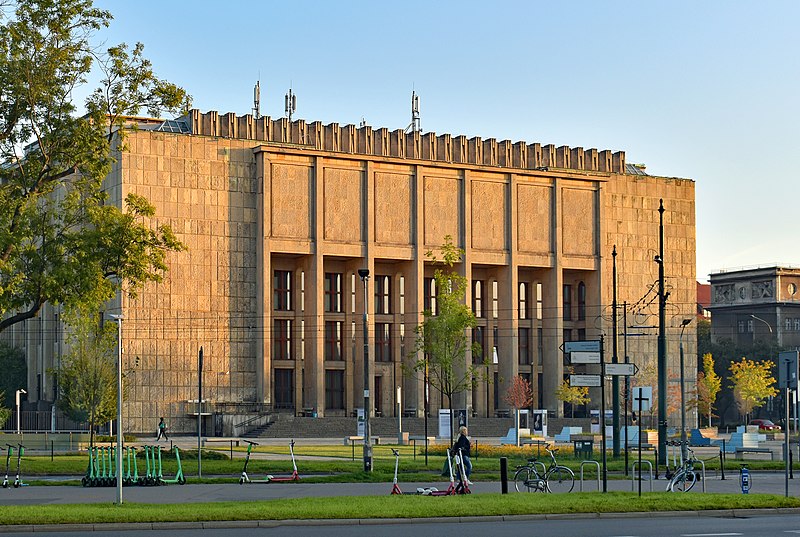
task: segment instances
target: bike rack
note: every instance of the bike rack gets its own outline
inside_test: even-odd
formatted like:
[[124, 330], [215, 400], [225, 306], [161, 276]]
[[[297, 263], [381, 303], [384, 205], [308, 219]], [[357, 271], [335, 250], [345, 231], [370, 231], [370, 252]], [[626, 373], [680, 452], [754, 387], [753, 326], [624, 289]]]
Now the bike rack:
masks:
[[703, 461], [699, 459], [698, 458], [695, 462], [699, 463], [701, 465], [702, 469], [702, 492], [705, 493], [706, 491], [706, 472], [705, 465]]
[[637, 473], [633, 470], [637, 467], [639, 467], [639, 481], [641, 481], [641, 469], [640, 464], [642, 465], [646, 464], [649, 470], [649, 474], [650, 492], [653, 492], [653, 468], [652, 463], [648, 460], [644, 460], [640, 461], [636, 460], [630, 465], [631, 476], [632, 492], [635, 488], [634, 484], [636, 480], [634, 477]]
[[601, 485], [600, 480], [601, 468], [599, 462], [592, 460], [585, 460], [580, 463], [580, 492], [583, 492], [583, 486], [584, 466], [591, 464], [595, 465], [597, 470], [597, 481], [598, 491], [600, 491]]

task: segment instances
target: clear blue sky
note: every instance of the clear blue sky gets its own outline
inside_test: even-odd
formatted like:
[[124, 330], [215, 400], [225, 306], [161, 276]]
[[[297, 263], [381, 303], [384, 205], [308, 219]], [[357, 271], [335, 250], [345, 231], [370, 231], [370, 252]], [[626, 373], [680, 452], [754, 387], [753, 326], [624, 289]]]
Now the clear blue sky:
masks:
[[108, 45], [141, 41], [158, 74], [188, 88], [198, 109], [249, 113], [254, 83], [261, 78], [261, 114], [283, 116], [283, 96], [291, 84], [298, 97], [296, 118], [355, 125], [364, 117], [372, 127], [404, 128], [409, 122], [412, 87], [421, 97], [421, 129], [436, 132], [625, 151], [629, 163], [644, 163], [651, 174], [696, 180], [698, 280], [704, 281], [710, 271], [779, 262], [800, 265], [796, 208], [800, 207], [798, 182], [800, 111], [800, 31], [800, 1], [539, 2], [351, 1], [151, 1], [119, 2], [104, 0], [96, 4], [111, 11], [116, 19], [100, 36]]

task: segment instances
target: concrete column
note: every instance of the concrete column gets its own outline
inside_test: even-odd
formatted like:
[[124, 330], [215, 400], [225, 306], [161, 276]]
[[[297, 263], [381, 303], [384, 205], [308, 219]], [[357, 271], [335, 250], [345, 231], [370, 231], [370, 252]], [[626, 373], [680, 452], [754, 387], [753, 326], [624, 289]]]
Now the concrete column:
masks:
[[555, 391], [562, 381], [563, 373], [563, 354], [559, 347], [563, 342], [563, 299], [562, 218], [562, 198], [559, 180], [553, 178], [553, 204], [551, 208], [553, 226], [551, 232], [553, 262], [551, 268], [547, 270], [543, 282], [543, 316], [542, 323], [544, 344], [543, 345], [543, 363], [542, 367], [543, 379], [543, 404], [553, 417], [561, 417], [563, 413], [563, 405], [555, 398]]
[[[270, 212], [271, 202], [271, 165], [264, 152], [256, 156], [257, 203], [256, 267], [258, 267], [256, 277], [256, 302], [257, 312], [256, 327], [256, 400], [269, 404], [272, 400], [271, 395], [271, 349], [269, 337], [271, 333], [271, 306], [272, 296], [271, 259], [270, 254], [271, 216]], [[231, 371], [231, 383], [233, 378], [233, 371]]]

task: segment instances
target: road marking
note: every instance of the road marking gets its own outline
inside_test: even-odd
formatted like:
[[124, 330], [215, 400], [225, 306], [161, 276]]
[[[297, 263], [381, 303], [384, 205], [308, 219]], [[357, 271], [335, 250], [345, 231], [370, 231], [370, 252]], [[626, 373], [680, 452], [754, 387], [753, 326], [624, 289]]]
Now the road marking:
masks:
[[800, 530], [784, 530], [785, 533], [800, 533]]
[[732, 533], [707, 533], [685, 534], [681, 534], [681, 537], [715, 537], [736, 536], [740, 536], [744, 534], [738, 533], [730, 532]]

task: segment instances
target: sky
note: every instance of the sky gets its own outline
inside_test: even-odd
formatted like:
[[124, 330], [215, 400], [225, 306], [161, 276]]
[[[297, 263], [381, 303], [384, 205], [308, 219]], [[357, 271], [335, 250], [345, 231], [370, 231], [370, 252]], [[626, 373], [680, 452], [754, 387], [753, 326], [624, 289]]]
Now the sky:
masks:
[[142, 42], [157, 75], [185, 87], [193, 96], [195, 109], [248, 114], [253, 106], [253, 86], [260, 79], [262, 115], [283, 116], [284, 96], [290, 86], [297, 97], [296, 119], [356, 125], [363, 119], [373, 127], [404, 128], [410, 123], [411, 90], [419, 94], [422, 131], [625, 151], [628, 163], [644, 163], [649, 174], [696, 181], [697, 278], [706, 282], [709, 273], [748, 266], [783, 264], [800, 266], [794, 210], [799, 207], [797, 178], [800, 83], [800, 2], [792, 1], [516, 1], [348, 1], [138, 0], [134, 2], [98, 0], [96, 6], [110, 10], [115, 19], [94, 40], [99, 45]]

